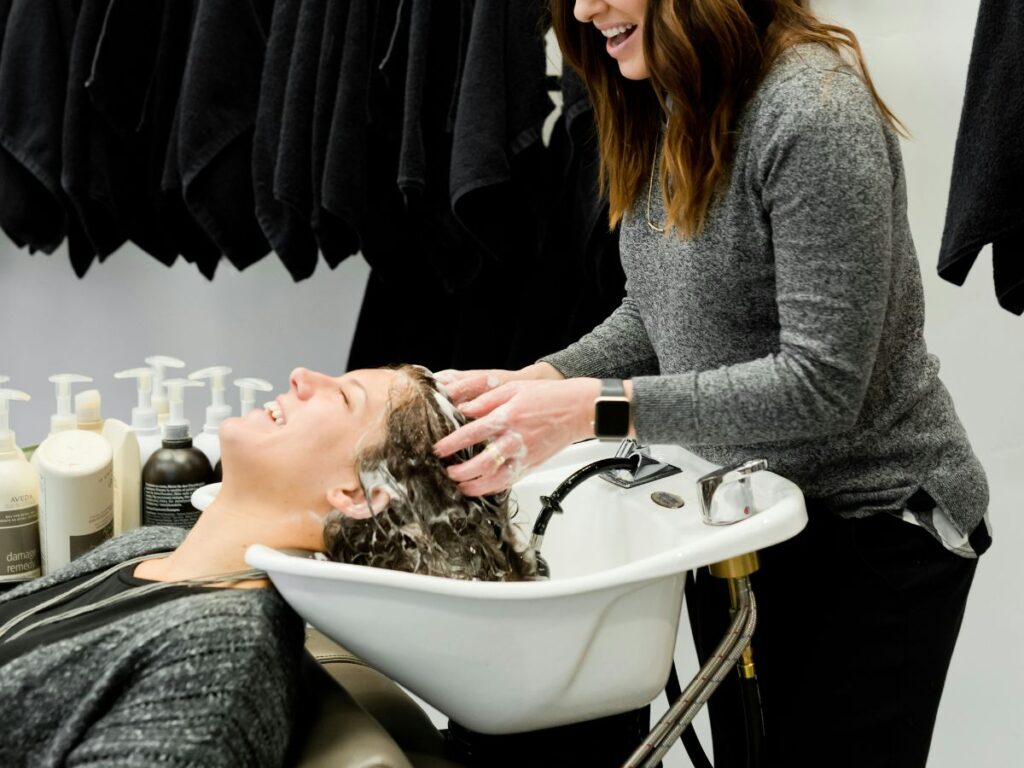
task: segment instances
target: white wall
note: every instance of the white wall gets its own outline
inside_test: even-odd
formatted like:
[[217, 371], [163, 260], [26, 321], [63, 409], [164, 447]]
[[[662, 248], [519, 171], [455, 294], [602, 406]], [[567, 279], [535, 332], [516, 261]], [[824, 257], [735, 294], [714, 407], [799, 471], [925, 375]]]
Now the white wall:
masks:
[[[903, 147], [909, 182], [910, 214], [925, 281], [928, 344], [943, 362], [942, 374], [991, 481], [995, 544], [981, 563], [941, 708], [929, 765], [935, 768], [999, 768], [1019, 762], [1024, 746], [1024, 659], [1024, 605], [1017, 582], [1016, 548], [1024, 539], [1024, 522], [1013, 486], [1024, 466], [1024, 412], [1018, 396], [1024, 391], [1024, 321], [999, 308], [994, 299], [989, 256], [983, 254], [963, 288], [940, 281], [935, 272], [955, 140], [978, 0], [816, 0], [815, 7], [828, 18], [852, 28], [861, 38], [877, 87], [914, 135]], [[52, 401], [47, 374], [65, 370], [93, 374], [105, 393], [107, 414], [126, 417], [134, 396], [129, 385], [109, 378], [111, 371], [140, 364], [146, 354], [163, 353], [185, 358], [191, 370], [218, 362], [233, 365], [237, 374], [264, 376], [283, 389], [290, 369], [299, 364], [335, 372], [343, 369], [367, 272], [362, 259], [351, 259], [332, 273], [322, 265], [313, 279], [296, 286], [273, 257], [240, 274], [225, 264], [212, 285], [183, 262], [168, 270], [128, 246], [78, 282], [72, 273], [64, 250], [52, 257], [27, 255], [0, 238], [0, 371], [13, 377], [10, 385], [29, 390], [36, 398], [26, 406], [13, 406], [20, 442], [30, 443], [43, 436]], [[678, 746], [666, 762], [666, 768], [688, 764]], [[201, 421], [200, 399], [194, 397], [188, 409], [194, 425]], [[682, 669], [692, 669], [692, 655], [684, 648], [678, 657]]]
[[[239, 274], [225, 259], [212, 284], [181, 258], [169, 269], [129, 244], [100, 264], [94, 264], [82, 281], [74, 277], [64, 245], [52, 256], [19, 251], [0, 233], [0, 373], [12, 377], [7, 386], [26, 390], [34, 397], [30, 403], [12, 405], [12, 420], [20, 445], [34, 444], [46, 436], [56, 399], [47, 375], [60, 372], [90, 374], [95, 385], [104, 396], [104, 415], [129, 420], [136, 393], [132, 382], [113, 380], [112, 372], [142, 365], [144, 357], [154, 354], [173, 355], [187, 362], [186, 372], [222, 363], [233, 367], [233, 378], [256, 376], [271, 381], [279, 394], [287, 389], [289, 372], [298, 365], [328, 372], [344, 371], [369, 268], [360, 256], [347, 259], [333, 272], [321, 261], [313, 278], [295, 285], [276, 256], [271, 255]], [[209, 390], [186, 390], [186, 411], [195, 433], [201, 429]], [[238, 414], [238, 389], [230, 385], [228, 399]]]

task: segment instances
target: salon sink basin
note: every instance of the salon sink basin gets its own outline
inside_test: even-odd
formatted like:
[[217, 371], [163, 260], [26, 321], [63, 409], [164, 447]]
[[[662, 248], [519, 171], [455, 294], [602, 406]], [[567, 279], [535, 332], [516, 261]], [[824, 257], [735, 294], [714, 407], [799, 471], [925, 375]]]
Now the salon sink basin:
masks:
[[[702, 523], [696, 479], [717, 467], [676, 446], [651, 446], [651, 456], [683, 469], [681, 473], [627, 490], [593, 477], [570, 493], [548, 526], [541, 550], [551, 570], [551, 580], [522, 583], [467, 582], [298, 557], [253, 545], [245, 556], [251, 565], [265, 570], [287, 601], [310, 623], [461, 724], [481, 733], [500, 734], [540, 729], [600, 717], [645, 705], [662, 691], [671, 663], [678, 626], [686, 571], [775, 544], [797, 534], [807, 522], [802, 493], [793, 483], [768, 471], [749, 476], [757, 514], [730, 526], [710, 526]], [[540, 496], [550, 494], [572, 471], [614, 453], [617, 444], [588, 441], [571, 446], [514, 485], [519, 510], [516, 518], [525, 542], [540, 508]]]

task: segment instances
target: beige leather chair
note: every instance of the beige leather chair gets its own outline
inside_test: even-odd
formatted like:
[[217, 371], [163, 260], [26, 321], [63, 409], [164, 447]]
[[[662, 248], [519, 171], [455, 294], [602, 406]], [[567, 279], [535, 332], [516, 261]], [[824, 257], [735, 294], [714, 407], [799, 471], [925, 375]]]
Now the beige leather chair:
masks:
[[313, 628], [307, 628], [299, 715], [293, 739], [289, 765], [298, 768], [464, 768], [464, 764], [451, 759], [446, 741], [423, 710], [394, 682]]

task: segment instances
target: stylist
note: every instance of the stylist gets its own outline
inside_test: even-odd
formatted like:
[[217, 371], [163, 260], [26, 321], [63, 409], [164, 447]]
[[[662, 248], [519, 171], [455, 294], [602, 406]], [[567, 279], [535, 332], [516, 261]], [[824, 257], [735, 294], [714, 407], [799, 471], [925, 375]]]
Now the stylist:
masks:
[[[754, 584], [761, 618], [755, 640], [769, 766], [925, 766], [941, 693], [978, 559], [989, 543], [987, 482], [923, 339], [924, 297], [909, 225], [897, 120], [875, 92], [854, 34], [818, 20], [799, 0], [551, 0], [553, 23], [564, 58], [583, 75], [593, 103], [612, 228], [618, 226], [628, 295], [608, 320], [573, 345], [521, 370], [448, 372], [447, 390], [475, 421], [435, 444], [441, 457], [483, 440], [488, 450], [448, 471], [468, 495], [494, 493], [569, 444], [583, 438], [635, 436], [642, 444], [677, 443], [720, 465], [764, 457], [772, 470], [797, 482], [807, 498], [809, 525], [796, 539], [765, 551]], [[722, 768], [736, 739], [713, 708], [714, 751]]]

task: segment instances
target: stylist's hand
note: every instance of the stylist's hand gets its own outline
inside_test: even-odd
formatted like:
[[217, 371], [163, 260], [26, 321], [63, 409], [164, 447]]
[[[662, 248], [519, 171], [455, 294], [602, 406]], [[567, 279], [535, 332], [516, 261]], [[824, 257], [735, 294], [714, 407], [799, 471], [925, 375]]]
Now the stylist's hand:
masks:
[[541, 379], [560, 380], [564, 378], [560, 372], [548, 363], [537, 363], [518, 370], [490, 369], [459, 370], [449, 369], [435, 373], [435, 377], [444, 387], [450, 399], [457, 405], [473, 400], [486, 391], [494, 389], [510, 381]]
[[576, 378], [564, 380], [540, 380], [510, 381], [487, 391], [459, 408], [474, 420], [437, 442], [434, 447], [435, 453], [442, 458], [480, 442], [489, 441], [487, 448], [470, 460], [448, 467], [448, 473], [466, 495], [481, 496], [507, 489], [530, 468], [544, 461], [571, 443], [593, 436], [593, 404], [600, 391], [600, 380], [588, 378]]

